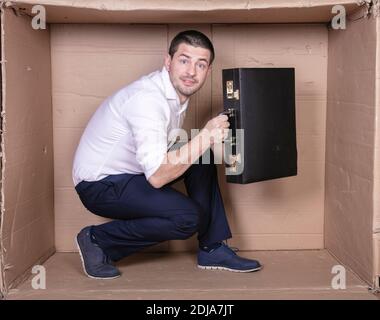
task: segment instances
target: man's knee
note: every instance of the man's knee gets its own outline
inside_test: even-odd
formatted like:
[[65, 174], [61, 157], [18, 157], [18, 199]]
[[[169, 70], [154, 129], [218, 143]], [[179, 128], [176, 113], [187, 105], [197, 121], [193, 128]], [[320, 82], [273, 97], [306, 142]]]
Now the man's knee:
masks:
[[173, 218], [173, 221], [176, 227], [179, 236], [178, 239], [186, 239], [190, 237], [198, 231], [199, 221], [199, 212], [197, 209], [196, 211], [192, 211], [190, 212], [177, 215]]

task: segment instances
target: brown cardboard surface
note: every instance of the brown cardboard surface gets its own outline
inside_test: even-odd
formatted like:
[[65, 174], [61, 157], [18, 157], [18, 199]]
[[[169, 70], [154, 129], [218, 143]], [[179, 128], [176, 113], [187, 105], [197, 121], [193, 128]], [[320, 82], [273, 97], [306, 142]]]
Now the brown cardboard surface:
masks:
[[143, 299], [163, 300], [168, 299], [216, 299], [220, 300], [233, 299], [251, 300], [256, 299], [308, 299], [319, 300], [338, 299], [357, 300], [361, 299], [376, 300], [376, 296], [368, 292], [368, 286], [348, 269], [345, 270], [346, 289], [334, 289], [331, 282], [336, 273], [332, 273], [333, 267], [340, 264], [324, 250], [318, 250], [306, 251], [299, 251], [264, 251], [238, 253], [247, 258], [258, 259], [264, 266], [262, 270], [258, 272], [244, 274], [225, 271], [205, 271], [197, 268], [195, 255], [189, 253], [143, 254], [138, 254], [125, 259], [117, 265], [123, 274], [120, 278], [113, 280], [96, 280], [86, 277], [83, 273], [79, 256], [72, 253], [57, 253], [44, 264], [46, 271], [46, 290], [36, 290], [31, 287], [32, 273], [27, 281], [16, 289], [9, 291], [8, 300], [34, 299], [124, 299], [128, 300]]
[[50, 60], [49, 31], [36, 31], [30, 28], [30, 17], [16, 17], [12, 11], [6, 9], [4, 20], [4, 48], [3, 67], [6, 75], [5, 82], [5, 105], [3, 105], [3, 137], [4, 141], [3, 160], [3, 190], [4, 194], [3, 215], [1, 222], [1, 232], [4, 254], [5, 287], [9, 287], [15, 279], [21, 275], [39, 259], [54, 250], [53, 174], [53, 149], [52, 132]]
[[358, 20], [348, 24], [346, 31], [329, 30], [328, 96], [326, 146], [326, 188], [325, 211], [325, 247], [336, 256], [341, 262], [355, 270], [367, 283], [372, 283], [373, 261], [372, 241], [373, 219], [373, 189], [375, 118], [376, 44], [376, 18]]
[[[2, 299], [4, 294], [6, 290], [4, 268], [5, 265], [4, 260], [4, 249], [2, 236], [2, 223], [4, 211], [3, 200], [4, 196], [3, 189], [3, 181], [2, 183], [4, 173], [3, 168], [3, 154], [2, 154], [4, 147], [3, 138], [1, 134], [0, 138], [1, 148], [1, 181], [0, 185], [1, 189], [0, 194], [0, 204], [1, 208], [0, 215], [0, 299]], [[1, 71], [0, 69], [1, 87], [0, 96], [1, 110], [5, 109], [5, 103], [4, 99], [5, 93], [5, 81], [2, 80], [5, 78], [5, 70], [3, 67], [3, 61], [2, 57], [4, 56], [4, 41], [3, 32], [4, 34], [3, 15], [4, 15], [3, 10], [0, 10], [0, 46], [1, 54], [0, 52], [1, 60]], [[2, 123], [1, 126], [2, 129]]]
[[[108, 95], [142, 75], [161, 68], [169, 41], [180, 29], [197, 28], [209, 35], [213, 40], [216, 51], [216, 58], [211, 77], [199, 93], [191, 98], [184, 127], [188, 129], [202, 127], [211, 117], [222, 110], [221, 91], [221, 69], [235, 66], [246, 67], [296, 67], [297, 126], [299, 155], [299, 176], [248, 185], [226, 184], [223, 172], [223, 166], [219, 166], [219, 179], [228, 216], [233, 232], [233, 244], [245, 250], [304, 249], [323, 249], [324, 166], [327, 58], [327, 28], [322, 25], [232, 25], [228, 26], [208, 25], [135, 25], [102, 25], [60, 24], [51, 26], [54, 132], [55, 212], [56, 246], [58, 251], [76, 251], [73, 240], [76, 233], [85, 225], [102, 223], [107, 220], [94, 216], [83, 207], [72, 185], [71, 170], [73, 155], [83, 130], [93, 112]], [[180, 251], [197, 248], [195, 238], [188, 241], [172, 241], [155, 249]], [[179, 182], [177, 187], [184, 191]]]
[[338, 4], [344, 5], [348, 14], [358, 8], [356, 0], [300, 0], [296, 1], [286, 0], [239, 0], [235, 1], [223, 0], [196, 0], [186, 1], [164, 0], [137, 1], [129, 0], [119, 1], [115, 0], [107, 1], [96, 0], [78, 1], [61, 0], [57, 1], [53, 0], [38, 1], [33, 0], [11, 1], [30, 12], [32, 4], [40, 4], [45, 6], [47, 13], [47, 21], [53, 23], [183, 23], [266, 23], [315, 22], [325, 22], [330, 21], [333, 15], [331, 11], [332, 6]]
[[[6, 81], [3, 85], [4, 145], [2, 193], [1, 240], [0, 280], [2, 292], [33, 265], [53, 252], [55, 244], [59, 251], [74, 251], [73, 237], [84, 225], [101, 223], [105, 220], [88, 213], [81, 204], [72, 186], [71, 169], [73, 154], [85, 125], [97, 106], [111, 93], [142, 75], [161, 67], [170, 38], [179, 30], [192, 27], [202, 30], [212, 38], [218, 54], [212, 76], [201, 91], [192, 99], [184, 128], [201, 127], [209, 117], [221, 110], [221, 69], [233, 67], [296, 67], [297, 144], [299, 152], [299, 176], [243, 186], [225, 184], [223, 174], [223, 168], [219, 166], [220, 183], [234, 237], [231, 243], [243, 250], [304, 249], [327, 247], [338, 260], [353, 269], [363, 279], [372, 285], [374, 275], [380, 274], [379, 127], [377, 114], [379, 107], [379, 18], [355, 20], [361, 13], [349, 22], [345, 31], [327, 31], [325, 24], [245, 24], [241, 23], [328, 22], [331, 18], [331, 7], [335, 4], [344, 4], [349, 14], [357, 9], [356, 1], [317, 0], [195, 1], [111, 1], [25, 0], [12, 2], [29, 10], [33, 4], [46, 5], [48, 22], [79, 23], [50, 25], [51, 29], [34, 31], [30, 26], [30, 18], [21, 12], [18, 18], [8, 9], [4, 25], [2, 71]], [[153, 250], [192, 251], [196, 245], [196, 238], [185, 241], [172, 241], [158, 246]], [[278, 297], [277, 292], [267, 293], [269, 297]], [[132, 25], [140, 21], [151, 25]], [[300, 255], [298, 260], [307, 259], [307, 255]], [[184, 190], [182, 183], [177, 185], [177, 189]], [[50, 68], [53, 72], [51, 86]]]

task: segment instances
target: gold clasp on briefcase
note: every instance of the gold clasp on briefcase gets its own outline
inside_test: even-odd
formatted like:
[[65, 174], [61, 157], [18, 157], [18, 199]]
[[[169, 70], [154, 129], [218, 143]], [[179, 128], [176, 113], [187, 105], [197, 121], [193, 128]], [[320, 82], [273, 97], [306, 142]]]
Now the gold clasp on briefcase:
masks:
[[234, 117], [236, 114], [236, 110], [233, 108], [229, 108], [224, 111], [219, 113], [218, 115], [226, 115], [230, 117]]
[[239, 91], [238, 89], [234, 91], [233, 86], [233, 81], [229, 80], [231, 81], [226, 81], [226, 93], [227, 99], [234, 99], [239, 100]]
[[241, 164], [241, 155], [240, 153], [235, 155], [234, 154], [230, 154], [229, 156], [229, 160], [230, 164], [226, 164], [226, 167], [232, 172], [237, 172], [237, 167], [240, 162]]

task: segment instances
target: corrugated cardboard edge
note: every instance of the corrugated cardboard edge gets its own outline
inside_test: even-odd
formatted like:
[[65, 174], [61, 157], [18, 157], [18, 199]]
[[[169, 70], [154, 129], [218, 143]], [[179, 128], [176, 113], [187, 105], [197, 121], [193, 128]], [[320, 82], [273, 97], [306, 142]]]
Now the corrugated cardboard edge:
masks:
[[379, 197], [380, 191], [380, 120], [379, 116], [380, 112], [380, 1], [378, 0], [373, 1], [374, 9], [374, 13], [377, 17], [376, 26], [377, 31], [376, 56], [376, 96], [375, 101], [376, 105], [375, 112], [375, 139], [374, 170], [374, 178], [373, 197], [374, 201], [373, 232], [373, 254], [374, 258], [373, 287], [374, 291], [380, 292], [380, 195]]
[[0, 151], [1, 153], [1, 189], [0, 204], [1, 208], [0, 215], [0, 299], [4, 297], [6, 293], [5, 276], [4, 251], [3, 238], [2, 239], [3, 231], [3, 227], [4, 205], [4, 191], [3, 187], [4, 175], [4, 171], [5, 155], [3, 151], [4, 149], [4, 144], [2, 128], [3, 128], [3, 119], [2, 115], [5, 110], [5, 68], [3, 67], [5, 62], [3, 59], [4, 55], [4, 14], [3, 7], [4, 6], [0, 5], [1, 25], [1, 79], [2, 79], [1, 84], [1, 137], [0, 141], [1, 145]]
[[11, 3], [36, 5], [37, 4], [43, 5], [60, 6], [78, 8], [84, 8], [101, 10], [118, 11], [153, 10], [170, 10], [202, 11], [223, 10], [228, 9], [235, 10], [244, 9], [248, 10], [255, 9], [295, 8], [306, 8], [342, 4], [340, 5], [356, 4], [364, 1], [356, 0], [300, 0], [296, 1], [284, 0], [204, 0], [201, 1], [197, 0], [180, 1], [176, 0], [147, 0], [143, 1], [127, 0], [122, 1], [118, 0], [110, 0], [106, 1], [102, 0], [79, 0], [75, 1], [65, 0], [43, 0], [39, 1], [31, 0], [15, 0]]

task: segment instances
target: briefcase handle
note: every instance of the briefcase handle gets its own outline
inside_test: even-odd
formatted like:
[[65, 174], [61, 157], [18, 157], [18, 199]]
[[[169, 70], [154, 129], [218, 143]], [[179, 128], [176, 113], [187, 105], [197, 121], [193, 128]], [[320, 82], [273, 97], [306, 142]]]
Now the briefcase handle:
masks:
[[223, 111], [218, 114], [219, 115], [227, 115], [228, 117], [232, 117], [236, 115], [236, 109], [231, 108], [227, 108], [229, 109]]
[[228, 116], [230, 121], [231, 121], [231, 125], [230, 129], [232, 129], [232, 134], [230, 139], [225, 139], [227, 140], [222, 141], [222, 143], [230, 143], [234, 150], [235, 152], [236, 150], [236, 137], [237, 119], [236, 117], [237, 109], [231, 108], [229, 108], [219, 113], [218, 115], [226, 115]]

